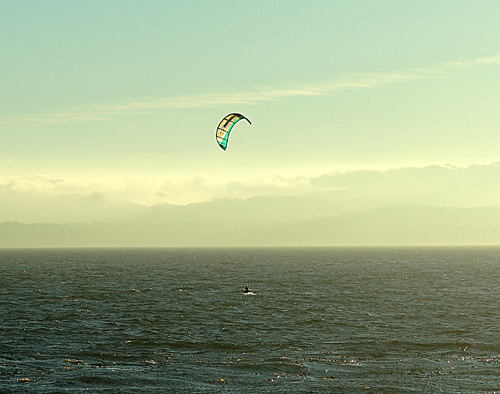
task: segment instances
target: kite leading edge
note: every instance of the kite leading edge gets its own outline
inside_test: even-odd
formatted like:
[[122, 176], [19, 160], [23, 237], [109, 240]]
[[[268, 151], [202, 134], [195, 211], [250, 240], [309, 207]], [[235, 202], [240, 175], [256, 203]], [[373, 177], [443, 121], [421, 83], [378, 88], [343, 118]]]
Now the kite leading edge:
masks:
[[241, 120], [244, 119], [250, 124], [251, 124], [250, 120], [243, 115], [238, 113], [232, 113], [225, 116], [220, 122], [217, 128], [216, 134], [216, 138], [217, 142], [222, 149], [226, 150], [228, 142], [229, 135], [234, 125]]

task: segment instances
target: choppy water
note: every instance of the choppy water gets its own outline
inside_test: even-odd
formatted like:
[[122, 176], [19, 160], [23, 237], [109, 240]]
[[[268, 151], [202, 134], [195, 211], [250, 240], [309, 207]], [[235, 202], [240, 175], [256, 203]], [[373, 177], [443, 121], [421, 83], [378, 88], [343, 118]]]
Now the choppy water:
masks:
[[[367, 393], [500, 393], [500, 248], [336, 248], [332, 249], [102, 249], [0, 250], [0, 392], [12, 393], [94, 392], [129, 393], [323, 393], [328, 392]], [[245, 283], [255, 294], [243, 294]]]

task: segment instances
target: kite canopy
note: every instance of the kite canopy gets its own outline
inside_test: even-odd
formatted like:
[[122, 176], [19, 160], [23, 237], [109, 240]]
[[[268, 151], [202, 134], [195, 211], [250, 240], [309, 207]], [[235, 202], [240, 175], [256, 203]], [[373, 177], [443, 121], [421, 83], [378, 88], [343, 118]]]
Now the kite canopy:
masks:
[[232, 113], [225, 116], [220, 122], [217, 128], [216, 134], [216, 138], [217, 142], [222, 149], [226, 150], [228, 142], [229, 135], [234, 125], [241, 120], [244, 119], [250, 124], [251, 124], [250, 120], [243, 115], [238, 113]]

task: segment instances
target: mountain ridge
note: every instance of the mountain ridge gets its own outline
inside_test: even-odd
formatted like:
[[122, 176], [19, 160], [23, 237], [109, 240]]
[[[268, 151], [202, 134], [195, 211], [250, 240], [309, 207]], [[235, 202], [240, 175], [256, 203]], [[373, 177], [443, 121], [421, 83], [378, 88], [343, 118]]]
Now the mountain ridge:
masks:
[[[227, 200], [191, 206], [167, 207], [164, 214], [157, 217], [140, 215], [121, 222], [68, 223], [64, 224], [4, 222], [0, 224], [0, 247], [135, 247], [258, 246], [351, 246], [374, 245], [492, 245], [500, 244], [500, 207], [440, 207], [420, 205], [394, 205], [358, 212], [346, 212], [327, 215], [332, 206], [325, 210], [325, 216], [314, 217], [318, 212], [297, 213], [293, 215], [294, 220], [285, 220], [287, 209], [297, 209], [297, 200], [290, 199], [292, 208], [283, 206], [278, 215], [265, 215], [265, 209], [245, 209], [245, 200], [238, 201], [225, 213], [240, 209], [246, 211], [239, 215], [216, 215], [221, 206], [227, 207]], [[278, 204], [284, 199], [267, 199], [261, 200]], [[301, 204], [311, 200], [304, 199]]]

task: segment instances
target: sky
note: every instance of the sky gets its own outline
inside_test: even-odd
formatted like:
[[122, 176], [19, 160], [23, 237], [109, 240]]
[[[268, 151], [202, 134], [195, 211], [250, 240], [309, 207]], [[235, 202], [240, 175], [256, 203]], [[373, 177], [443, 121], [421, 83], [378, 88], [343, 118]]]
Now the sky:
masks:
[[[61, 198], [78, 200], [78, 210], [99, 205], [142, 204], [187, 204], [221, 198], [248, 198], [254, 195], [331, 193], [344, 189], [368, 172], [412, 173], [401, 186], [426, 195], [429, 168], [448, 169], [455, 186], [436, 192], [435, 205], [500, 205], [491, 195], [492, 171], [500, 162], [500, 1], [418, 1], [364, 0], [342, 1], [190, 1], [72, 1], [0, 1], [0, 220], [37, 221], [36, 211], [44, 207], [56, 213]], [[215, 130], [220, 119], [230, 112], [242, 112], [253, 124], [241, 122], [232, 131], [227, 151], [220, 150], [215, 141]], [[457, 183], [464, 194], [471, 193], [470, 176], [459, 177], [469, 169], [475, 174], [474, 198], [456, 201]], [[384, 201], [383, 186], [371, 180], [364, 194], [375, 188], [378, 200]], [[392, 188], [386, 202], [394, 203]]]

